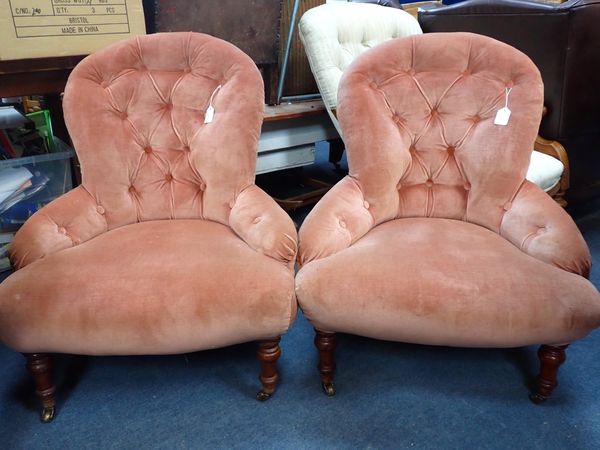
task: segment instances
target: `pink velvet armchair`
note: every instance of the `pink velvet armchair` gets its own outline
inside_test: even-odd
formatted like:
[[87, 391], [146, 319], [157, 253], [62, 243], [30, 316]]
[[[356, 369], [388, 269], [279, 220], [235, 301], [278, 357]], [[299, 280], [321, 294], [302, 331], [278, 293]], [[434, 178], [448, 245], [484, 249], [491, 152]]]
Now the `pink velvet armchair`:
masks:
[[[565, 347], [600, 325], [600, 296], [588, 279], [591, 261], [586, 244], [571, 218], [544, 192], [524, 178], [542, 114], [543, 87], [539, 72], [530, 60], [518, 50], [487, 37], [465, 33], [442, 33], [407, 37], [384, 43], [364, 53], [348, 69], [340, 83], [338, 115], [348, 149], [349, 175], [339, 183], [314, 207], [299, 232], [299, 261], [302, 266], [296, 278], [296, 293], [300, 306], [316, 330], [315, 342], [320, 354], [319, 369], [326, 394], [333, 395], [335, 332], [343, 332], [387, 340], [433, 345], [476, 347], [512, 347], [540, 344], [541, 371], [530, 398], [536, 403], [547, 399], [555, 388], [558, 366], [565, 360]], [[511, 115], [506, 125], [494, 124], [497, 111], [505, 105], [507, 93]]]
[[296, 254], [296, 232], [292, 220], [254, 182], [256, 152], [263, 114], [263, 83], [258, 70], [250, 58], [228, 42], [197, 33], [171, 33], [138, 37], [118, 43], [86, 58], [72, 71], [64, 97], [64, 115], [82, 167], [83, 184], [40, 210], [19, 231], [11, 247], [11, 262], [17, 271], [0, 285], [0, 342], [26, 355], [43, 407], [42, 419], [49, 422], [54, 415], [55, 403], [49, 353], [99, 355], [167, 354], [197, 351], [258, 340], [262, 388], [257, 397], [264, 401], [274, 392], [278, 376], [275, 363], [280, 355], [279, 339], [296, 317], [293, 268]]

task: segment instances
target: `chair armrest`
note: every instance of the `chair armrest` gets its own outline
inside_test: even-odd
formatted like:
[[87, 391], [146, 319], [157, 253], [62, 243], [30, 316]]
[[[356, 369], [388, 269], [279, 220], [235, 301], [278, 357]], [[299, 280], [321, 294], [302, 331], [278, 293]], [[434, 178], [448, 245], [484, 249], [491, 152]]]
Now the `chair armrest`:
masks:
[[575, 1], [567, 2], [568, 5], [564, 4], [544, 3], [534, 0], [471, 0], [469, 1], [456, 3], [449, 5], [442, 5], [428, 6], [419, 10], [419, 21], [429, 15], [467, 16], [472, 16], [491, 15], [500, 16], [508, 14], [545, 14], [562, 12], [572, 6]]
[[553, 157], [561, 161], [564, 167], [564, 171], [560, 181], [561, 189], [565, 190], [569, 188], [570, 182], [570, 173], [569, 160], [567, 152], [563, 145], [559, 142], [555, 140], [548, 140], [538, 135], [535, 140], [534, 147], [535, 150]]
[[30, 217], [17, 233], [10, 247], [9, 254], [10, 260], [14, 269], [20, 269], [33, 262], [51, 254], [74, 246], [91, 239], [107, 230], [107, 225], [103, 210], [95, 201], [85, 188], [79, 186], [51, 202]]
[[353, 243], [365, 235], [374, 225], [374, 220], [368, 208], [368, 204], [365, 200], [361, 189], [357, 182], [351, 177], [347, 176], [333, 187], [317, 204], [306, 218], [299, 232], [299, 264], [303, 265], [310, 261], [327, 257], [349, 247]]
[[552, 157], [560, 161], [563, 166], [563, 171], [557, 184], [557, 185], [547, 192], [561, 207], [566, 208], [567, 204], [565, 197], [566, 192], [569, 188], [570, 184], [570, 168], [568, 155], [565, 148], [557, 140], [548, 140], [538, 135], [534, 144], [534, 150]]
[[[418, 2], [419, 4], [417, 7], [416, 16], [418, 20], [420, 15], [429, 11], [435, 10], [439, 8], [443, 8], [447, 6], [442, 3], [442, 1], [436, 2], [438, 1], [434, 1], [421, 4], [423, 2]], [[412, 12], [411, 3], [403, 4], [403, 10]]]
[[567, 271], [578, 274], [587, 278], [591, 268], [591, 258], [588, 247], [577, 227], [571, 218], [552, 198], [531, 182], [525, 181], [502, 220], [500, 227], [500, 234], [529, 255]]
[[242, 191], [237, 197], [229, 218], [229, 224], [236, 234], [255, 250], [273, 258], [288, 263], [293, 268], [297, 251], [297, 233], [293, 222], [286, 212], [270, 197], [263, 191], [255, 185], [251, 185]]

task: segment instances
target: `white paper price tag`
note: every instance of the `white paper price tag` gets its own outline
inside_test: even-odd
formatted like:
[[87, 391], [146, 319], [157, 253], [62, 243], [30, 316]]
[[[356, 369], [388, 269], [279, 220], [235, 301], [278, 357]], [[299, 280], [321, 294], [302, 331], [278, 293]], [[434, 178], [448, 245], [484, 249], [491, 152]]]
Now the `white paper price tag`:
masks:
[[211, 95], [209, 101], [209, 105], [206, 110], [204, 120], [204, 124], [208, 124], [212, 122], [214, 118], [215, 113], [215, 109], [213, 105], [213, 102], [216, 95], [222, 87], [221, 85], [218, 85]]
[[207, 109], [205, 114], [204, 123], [207, 124], [212, 122], [213, 120], [215, 111], [213, 106], [211, 104]]
[[511, 111], [508, 107], [504, 107], [499, 110], [498, 110], [496, 115], [495, 117], [494, 124], [497, 125], [505, 126], [508, 124], [511, 113]]
[[512, 90], [512, 86], [511, 88], [505, 88], [505, 103], [504, 107], [498, 110], [494, 122], [495, 125], [506, 126], [508, 123], [511, 115], [511, 111], [508, 107], [509, 96]]

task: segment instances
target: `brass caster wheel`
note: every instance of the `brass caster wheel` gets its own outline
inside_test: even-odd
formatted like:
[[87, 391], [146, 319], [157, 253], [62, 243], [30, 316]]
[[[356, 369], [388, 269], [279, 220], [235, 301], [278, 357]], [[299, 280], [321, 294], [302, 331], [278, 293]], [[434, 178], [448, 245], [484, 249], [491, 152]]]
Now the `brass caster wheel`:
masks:
[[322, 387], [324, 391], [327, 396], [331, 397], [335, 395], [335, 389], [333, 383], [327, 383], [323, 382], [322, 385]]
[[55, 414], [55, 407], [53, 406], [47, 406], [42, 408], [41, 417], [41, 421], [45, 423], [49, 423], [50, 421], [51, 423], [54, 418]]
[[533, 392], [529, 394], [529, 398], [531, 402], [537, 405], [538, 404], [544, 403], [547, 399], [548, 401], [548, 397], [547, 397], [535, 392]]
[[259, 401], [263, 402], [267, 400], [273, 395], [262, 390], [257, 393], [256, 398]]

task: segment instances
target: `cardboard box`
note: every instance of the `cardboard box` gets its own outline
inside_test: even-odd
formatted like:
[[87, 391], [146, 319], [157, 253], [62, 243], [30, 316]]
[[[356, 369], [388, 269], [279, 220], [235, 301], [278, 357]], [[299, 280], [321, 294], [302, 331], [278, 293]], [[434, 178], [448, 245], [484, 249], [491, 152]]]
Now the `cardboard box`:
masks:
[[144, 14], [141, 0], [9, 0], [0, 2], [0, 60], [7, 60], [80, 55], [86, 55], [115, 42], [131, 36], [145, 34]]

